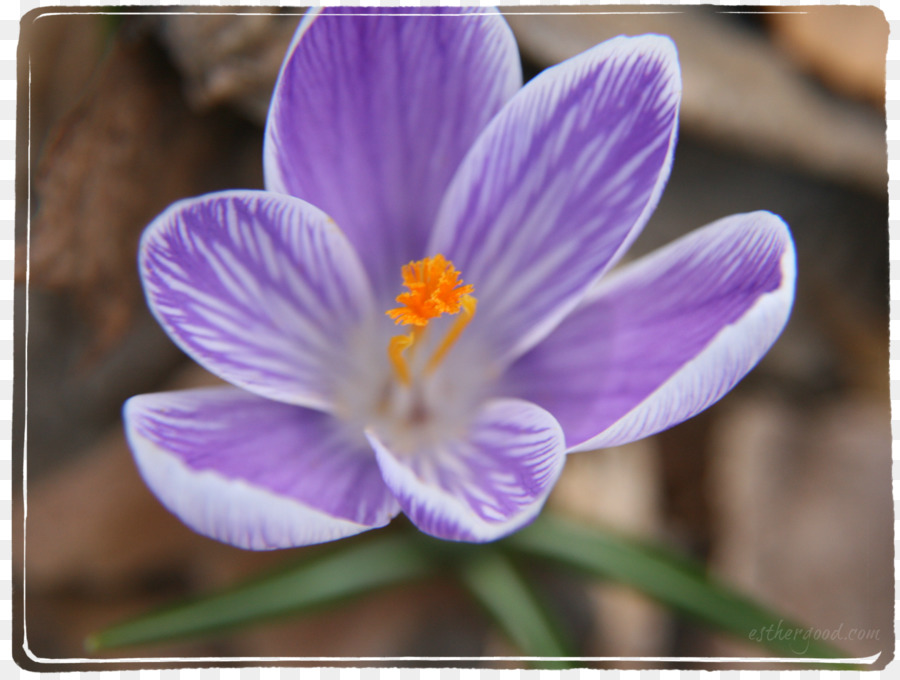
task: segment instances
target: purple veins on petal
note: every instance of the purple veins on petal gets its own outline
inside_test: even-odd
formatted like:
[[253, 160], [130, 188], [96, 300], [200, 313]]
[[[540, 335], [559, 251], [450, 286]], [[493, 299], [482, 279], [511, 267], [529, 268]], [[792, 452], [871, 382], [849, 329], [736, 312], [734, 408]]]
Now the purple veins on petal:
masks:
[[645, 224], [669, 175], [682, 87], [673, 43], [657, 35], [611, 40], [542, 73], [525, 86], [493, 120], [463, 161], [446, 194], [429, 249], [449, 257], [475, 287], [483, 314], [472, 328], [490, 324], [485, 330], [501, 359], [511, 359], [539, 341], [573, 308], [590, 284], [617, 259]]
[[793, 243], [784, 221], [769, 212], [731, 216], [698, 230], [610, 275], [546, 340], [512, 366], [506, 378], [508, 391], [546, 407], [563, 424], [569, 446], [579, 450], [619, 444], [650, 435], [693, 416], [724, 395], [752, 368], [776, 340], [788, 318], [792, 306], [795, 276]]
[[485, 403], [466, 436], [430, 445], [424, 444], [413, 451], [395, 451], [390, 442], [371, 432], [369, 436], [386, 483], [398, 500], [404, 512], [423, 531], [443, 539], [481, 542], [494, 540], [524, 526], [538, 513], [562, 469], [565, 447], [563, 434], [557, 422], [546, 412], [533, 404], [516, 400], [496, 400]]
[[328, 414], [269, 400], [235, 388], [224, 387], [137, 396], [126, 403], [125, 418], [130, 445], [147, 484], [166, 506], [196, 531], [240, 547], [258, 549], [295, 546], [331, 540], [386, 524], [398, 511], [397, 504], [383, 482], [371, 449], [363, 437], [351, 437], [338, 421]]
[[[440, 8], [428, 11], [439, 16], [391, 16], [392, 10], [347, 9], [327, 9], [314, 19], [289, 51], [275, 89], [266, 132], [264, 163], [267, 189], [294, 195], [316, 204], [334, 218], [360, 253], [367, 253], [366, 266], [380, 302], [390, 300], [401, 265], [423, 256], [435, 213], [456, 167], [479, 133], [497, 111], [522, 85], [519, 55], [511, 30], [495, 10]], [[345, 11], [367, 16], [346, 16]]]
[[214, 373], [236, 385], [277, 400], [324, 409], [331, 407], [337, 365], [342, 366], [349, 334], [371, 315], [374, 305], [366, 278], [353, 250], [336, 226], [319, 210], [296, 199], [264, 192], [243, 191], [212, 194], [174, 204], [148, 227], [141, 242], [140, 264], [148, 303], [159, 321], [181, 348]]

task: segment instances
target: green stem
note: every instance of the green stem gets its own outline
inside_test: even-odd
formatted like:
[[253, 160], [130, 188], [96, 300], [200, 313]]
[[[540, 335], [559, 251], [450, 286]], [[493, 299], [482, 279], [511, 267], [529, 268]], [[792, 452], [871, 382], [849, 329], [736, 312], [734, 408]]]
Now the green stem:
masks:
[[364, 543], [306, 560], [288, 570], [252, 581], [226, 592], [217, 593], [140, 617], [106, 629], [89, 637], [86, 642], [88, 652], [199, 635], [232, 628], [258, 620], [305, 612], [381, 588], [423, 577], [431, 571], [430, 563], [423, 555], [414, 537], [390, 537], [371, 539]]
[[[475, 598], [493, 618], [512, 642], [528, 657], [565, 657], [573, 655], [565, 643], [562, 631], [556, 626], [531, 589], [504, 554], [495, 549], [484, 547], [478, 556], [459, 564], [458, 576]], [[571, 668], [567, 662], [548, 662], [533, 663], [541, 668]]]
[[625, 584], [696, 620], [745, 640], [755, 641], [781, 656], [818, 659], [849, 658], [848, 654], [813, 637], [811, 630], [793, 623], [708, 577], [701, 565], [678, 555], [606, 532], [598, 528], [578, 525], [545, 512], [541, 517], [530, 526], [509, 538], [505, 543], [509, 548], [548, 559], [574, 567], [591, 575]]

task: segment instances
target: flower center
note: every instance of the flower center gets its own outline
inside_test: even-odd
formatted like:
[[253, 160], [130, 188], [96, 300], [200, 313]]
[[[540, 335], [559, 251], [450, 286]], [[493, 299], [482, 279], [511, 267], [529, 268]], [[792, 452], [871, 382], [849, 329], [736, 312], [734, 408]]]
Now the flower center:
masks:
[[423, 337], [430, 321], [445, 315], [459, 315], [424, 366], [424, 371], [429, 374], [441, 363], [474, 315], [477, 302], [471, 285], [463, 285], [459, 271], [441, 253], [432, 257], [409, 263], [402, 268], [403, 285], [409, 290], [398, 295], [395, 301], [402, 306], [388, 310], [386, 314], [398, 325], [413, 326], [408, 334], [393, 337], [388, 344], [388, 355], [398, 380], [406, 386], [412, 381], [410, 358]]

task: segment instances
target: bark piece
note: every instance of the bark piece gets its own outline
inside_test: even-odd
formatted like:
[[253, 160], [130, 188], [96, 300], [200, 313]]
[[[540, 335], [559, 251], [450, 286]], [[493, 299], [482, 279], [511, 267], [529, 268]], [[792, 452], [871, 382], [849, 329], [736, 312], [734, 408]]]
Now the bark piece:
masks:
[[[723, 146], [778, 161], [783, 161], [853, 186], [882, 191], [887, 180], [883, 117], [875, 112], [839, 101], [816, 88], [766, 40], [705, 9], [689, 8], [653, 13], [635, 7], [632, 14], [623, 6], [613, 13], [573, 14], [575, 7], [559, 13], [560, 8], [530, 8], [522, 15], [511, 9], [507, 16], [524, 54], [543, 66], [558, 62], [616, 35], [654, 33], [671, 36], [678, 48], [684, 88], [681, 118], [683, 130], [703, 136]], [[805, 8], [812, 12], [826, 12], [834, 8]], [[883, 60], [888, 43], [878, 45]]]
[[255, 122], [264, 124], [273, 87], [286, 51], [300, 17], [282, 15], [275, 9], [256, 9], [253, 14], [207, 14], [166, 16], [160, 21], [159, 35], [185, 79], [184, 91], [189, 102], [197, 110], [206, 110], [222, 104], [231, 104]]
[[801, 66], [815, 74], [836, 91], [867, 101], [880, 108], [884, 107], [885, 93], [885, 58], [889, 27], [883, 12], [876, 7], [833, 6], [826, 8], [808, 8], [802, 12], [778, 12], [767, 15], [768, 22], [774, 30], [775, 41]]
[[[890, 415], [886, 402], [850, 398], [805, 409], [757, 398], [732, 405], [732, 411], [717, 427], [709, 490], [716, 509], [716, 547], [713, 563], [719, 576], [788, 617], [852, 655], [890, 654], [893, 643], [893, 548]], [[760, 655], [762, 649], [743, 640], [722, 640], [711, 653]], [[756, 635], [778, 635], [777, 629]], [[805, 639], [796, 640], [801, 650]]]
[[128, 329], [133, 306], [142, 304], [136, 264], [136, 248], [142, 228], [173, 200], [218, 188], [258, 186], [261, 182], [260, 134], [222, 113], [200, 117], [190, 111], [180, 96], [178, 79], [157, 47], [144, 35], [133, 36], [126, 31], [115, 41], [94, 82], [78, 105], [62, 119], [39, 165], [35, 180], [36, 211], [31, 230], [31, 285], [70, 293], [88, 320], [96, 324], [96, 335], [101, 346], [108, 346]]

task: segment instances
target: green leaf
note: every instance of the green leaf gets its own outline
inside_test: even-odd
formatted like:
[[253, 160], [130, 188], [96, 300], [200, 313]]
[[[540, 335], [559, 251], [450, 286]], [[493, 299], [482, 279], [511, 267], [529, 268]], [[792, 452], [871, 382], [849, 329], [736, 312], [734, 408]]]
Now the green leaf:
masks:
[[[463, 562], [459, 566], [458, 575], [463, 583], [525, 656], [536, 657], [564, 657], [572, 655], [569, 647], [564, 641], [564, 635], [549, 616], [527, 584], [505, 556], [498, 550], [485, 546], [477, 557]], [[567, 668], [572, 666], [565, 662], [539, 662], [542, 668]]]
[[155, 642], [211, 633], [264, 619], [305, 612], [381, 588], [425, 576], [431, 572], [430, 562], [423, 554], [415, 537], [388, 536], [381, 538], [367, 538], [364, 543], [344, 544], [336, 550], [303, 561], [294, 567], [271, 574], [233, 589], [155, 612], [111, 627], [89, 637], [85, 646], [91, 651]]
[[504, 542], [510, 548], [566, 564], [592, 575], [626, 584], [686, 615], [719, 630], [728, 632], [741, 639], [758, 642], [781, 656], [807, 658], [850, 658], [848, 654], [812, 637], [810, 629], [795, 624], [710, 578], [699, 564], [676, 554], [610, 533], [597, 528], [580, 525], [545, 512], [537, 521]]

